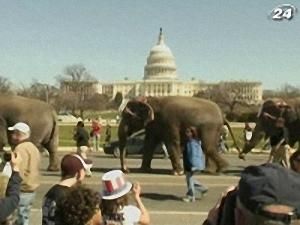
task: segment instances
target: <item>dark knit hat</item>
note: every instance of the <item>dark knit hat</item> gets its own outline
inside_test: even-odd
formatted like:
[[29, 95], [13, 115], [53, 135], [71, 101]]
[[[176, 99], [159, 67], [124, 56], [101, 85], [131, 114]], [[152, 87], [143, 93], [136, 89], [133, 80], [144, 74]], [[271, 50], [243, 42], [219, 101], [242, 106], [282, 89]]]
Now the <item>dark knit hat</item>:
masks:
[[83, 158], [76, 154], [66, 154], [61, 161], [61, 172], [63, 176], [75, 176], [75, 174], [79, 172], [81, 169], [85, 169], [85, 171], [88, 167], [87, 163]]
[[253, 212], [257, 212], [258, 208], [261, 206], [272, 204], [281, 204], [289, 206], [295, 208], [297, 211], [297, 213], [300, 217], [300, 174], [290, 170], [283, 167], [278, 164], [265, 164], [258, 166], [249, 166], [242, 172], [240, 181], [239, 182], [239, 197], [244, 206]]

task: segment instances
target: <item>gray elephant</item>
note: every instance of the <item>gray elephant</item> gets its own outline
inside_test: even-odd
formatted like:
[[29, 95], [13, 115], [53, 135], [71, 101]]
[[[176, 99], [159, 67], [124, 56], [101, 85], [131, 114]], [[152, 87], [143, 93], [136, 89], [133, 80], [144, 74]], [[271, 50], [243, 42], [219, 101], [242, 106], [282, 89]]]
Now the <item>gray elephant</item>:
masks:
[[207, 162], [207, 166], [206, 170], [213, 173], [222, 171], [228, 164], [220, 155], [217, 151], [218, 144], [222, 127], [225, 123], [228, 127], [231, 134], [233, 136], [230, 126], [224, 121], [222, 113], [219, 107], [214, 103], [210, 101], [198, 98], [188, 97], [150, 97], [140, 100], [133, 100], [129, 101], [122, 111], [122, 117], [118, 131], [120, 154], [121, 167], [123, 171], [128, 171], [125, 159], [125, 153], [124, 148], [126, 144], [126, 138], [141, 129], [145, 128], [146, 135], [145, 135], [143, 159], [141, 169], [147, 171], [151, 171], [151, 161], [153, 157], [153, 152], [156, 146], [162, 142], [166, 145], [170, 158], [174, 172], [174, 174], [182, 174], [182, 168], [180, 161], [181, 153], [181, 145], [184, 139], [184, 131], [187, 127], [194, 126], [196, 127], [201, 139], [203, 149], [206, 155]]
[[0, 95], [0, 149], [2, 149], [6, 144], [10, 144], [10, 134], [7, 129], [8, 127], [13, 125], [18, 122], [24, 122], [28, 124], [31, 128], [31, 140], [39, 149], [46, 148], [49, 153], [49, 163], [48, 170], [53, 171], [58, 170], [58, 160], [57, 156], [58, 140], [58, 128], [57, 117], [56, 113], [52, 107], [48, 104], [44, 102], [23, 97], [18, 96], [4, 95]]
[[[240, 158], [244, 159], [246, 154], [252, 150], [259, 142], [265, 136], [269, 137], [273, 135], [276, 130], [275, 124], [279, 117], [284, 120], [284, 124], [288, 131], [288, 138], [289, 144], [292, 148], [296, 142], [300, 143], [300, 112], [298, 108], [298, 110], [294, 107], [279, 99], [271, 99], [265, 101], [262, 105], [258, 113], [257, 118], [256, 125], [253, 132], [251, 140], [249, 142], [245, 143], [242, 151], [239, 155]], [[300, 150], [300, 146], [298, 143], [298, 150]]]

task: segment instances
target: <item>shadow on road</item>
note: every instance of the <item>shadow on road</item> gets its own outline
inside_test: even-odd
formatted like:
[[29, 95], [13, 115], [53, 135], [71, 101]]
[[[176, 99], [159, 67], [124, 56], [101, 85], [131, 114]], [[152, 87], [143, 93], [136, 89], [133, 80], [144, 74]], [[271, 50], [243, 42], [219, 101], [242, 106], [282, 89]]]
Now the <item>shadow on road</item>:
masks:
[[151, 193], [144, 193], [140, 195], [142, 196], [141, 197], [154, 200], [165, 201], [169, 200], [182, 201], [181, 198], [180, 198], [177, 196], [169, 194], [165, 194]]
[[[163, 175], [163, 174], [167, 175], [171, 175], [171, 172], [173, 172], [169, 169], [151, 169], [151, 170], [146, 172], [142, 170], [139, 168], [130, 168], [129, 171], [129, 173], [137, 173], [154, 174], [159, 174]], [[103, 173], [116, 169], [120, 169], [119, 167], [115, 168], [104, 168], [94, 167], [93, 166], [92, 171]]]

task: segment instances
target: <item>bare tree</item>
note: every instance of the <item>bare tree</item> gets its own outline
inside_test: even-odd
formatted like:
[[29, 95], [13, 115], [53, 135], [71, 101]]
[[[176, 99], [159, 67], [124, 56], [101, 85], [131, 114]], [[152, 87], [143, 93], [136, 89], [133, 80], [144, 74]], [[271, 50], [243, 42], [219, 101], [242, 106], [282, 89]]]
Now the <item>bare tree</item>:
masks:
[[[97, 92], [96, 88], [97, 80], [92, 76], [90, 74], [84, 66], [80, 64], [73, 64], [75, 65], [67, 66], [64, 70], [63, 75], [58, 76], [57, 79], [60, 84], [61, 92], [60, 94], [61, 98], [65, 100], [65, 106], [71, 107], [72, 113], [75, 113], [76, 109], [80, 111], [80, 115], [83, 119], [83, 112], [87, 109], [87, 105], [86, 101], [93, 95]], [[64, 99], [64, 95], [69, 97]]]
[[281, 88], [279, 92], [279, 96], [280, 96], [285, 99], [300, 97], [300, 88], [289, 84], [287, 83], [285, 84], [281, 87]]
[[234, 112], [238, 106], [245, 105], [247, 105], [247, 100], [246, 102], [245, 97], [243, 94], [242, 88], [243, 88], [242, 84], [244, 84], [241, 82], [220, 82], [219, 84], [211, 86], [206, 89], [199, 92], [195, 95], [193, 96], [198, 97], [199, 97], [211, 100], [218, 104], [224, 113], [231, 117], [233, 116]]
[[76, 113], [76, 109], [78, 109], [79, 100], [77, 96], [74, 92], [66, 92], [68, 93], [59, 92], [59, 93], [56, 99], [55, 103], [55, 107], [58, 112], [63, 111], [71, 111], [74, 116]]
[[23, 85], [17, 90], [17, 94], [21, 96], [38, 99], [44, 101], [48, 103], [55, 104], [55, 99], [58, 94], [58, 88], [52, 85], [44, 83], [41, 83], [36, 80], [33, 80], [31, 84], [28, 86]]
[[11, 94], [12, 92], [12, 84], [7, 78], [0, 76], [0, 93], [3, 94]]
[[117, 107], [119, 107], [121, 104], [123, 100], [123, 96], [121, 92], [117, 92], [115, 96], [114, 101]]
[[109, 97], [107, 95], [103, 94], [96, 93], [90, 97], [85, 101], [85, 108], [91, 110], [96, 110], [94, 111], [101, 110], [105, 110], [109, 101]]

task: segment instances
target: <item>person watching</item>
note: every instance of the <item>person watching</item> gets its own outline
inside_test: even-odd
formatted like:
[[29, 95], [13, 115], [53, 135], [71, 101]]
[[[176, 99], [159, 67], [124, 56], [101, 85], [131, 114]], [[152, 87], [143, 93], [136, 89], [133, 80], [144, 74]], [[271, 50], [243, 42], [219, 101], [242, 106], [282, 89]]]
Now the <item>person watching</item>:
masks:
[[7, 217], [13, 213], [15, 209], [17, 209], [19, 203], [20, 197], [19, 198], [20, 192], [20, 185], [22, 181], [22, 179], [19, 173], [20, 169], [19, 169], [22, 158], [17, 154], [11, 154], [11, 158], [10, 162], [12, 169], [12, 173], [7, 185], [6, 193], [5, 197], [0, 199], [0, 223], [4, 222], [7, 218]]
[[75, 129], [73, 137], [76, 142], [77, 150], [77, 154], [81, 156], [84, 160], [88, 161], [88, 163], [90, 166], [90, 167], [86, 169], [86, 175], [90, 177], [92, 174], [91, 170], [90, 170], [92, 166], [92, 161], [87, 158], [87, 153], [90, 148], [89, 139], [89, 135], [88, 131], [84, 128], [84, 124], [82, 121], [78, 121], [78, 122]]
[[99, 208], [99, 205], [101, 201], [101, 198], [98, 192], [95, 191], [82, 185], [76, 185], [72, 187], [71, 186], [70, 190], [63, 200], [58, 202], [55, 214], [60, 222], [55, 224], [62, 225], [102, 225], [102, 219], [101, 212]]
[[299, 193], [300, 185], [300, 174], [294, 172], [275, 163], [269, 163], [257, 166], [248, 166], [242, 171], [240, 180], [238, 186], [233, 186], [229, 188], [222, 195], [215, 206], [209, 211], [207, 219], [204, 221], [203, 225], [300, 225], [300, 197]]
[[48, 191], [44, 197], [42, 209], [42, 225], [55, 225], [57, 219], [55, 215], [56, 206], [59, 201], [63, 199], [67, 194], [72, 186], [79, 184], [84, 180], [85, 176], [85, 171], [88, 166], [84, 160], [79, 155], [75, 154], [66, 154], [61, 161], [61, 179], [60, 183], [56, 184]]
[[7, 128], [11, 132], [12, 151], [18, 155], [23, 159], [19, 167], [19, 172], [22, 179], [19, 205], [17, 213], [16, 224], [21, 225], [29, 225], [30, 212], [32, 204], [34, 200], [36, 191], [40, 184], [39, 178], [40, 176], [39, 168], [40, 164], [40, 153], [38, 149], [30, 140], [30, 136], [31, 132], [30, 128], [27, 124], [22, 122], [18, 122], [13, 126]]
[[[134, 225], [135, 224], [146, 225], [150, 224], [150, 217], [148, 211], [144, 205], [140, 197], [141, 187], [139, 183], [132, 184], [132, 183], [127, 181], [123, 172], [119, 170], [113, 170], [106, 173], [102, 176], [103, 188], [102, 195], [102, 199], [100, 207], [103, 219], [104, 224], [110, 224], [119, 225], [119, 224]], [[129, 196], [131, 189], [136, 206], [129, 204], [128, 200], [130, 195]]]

